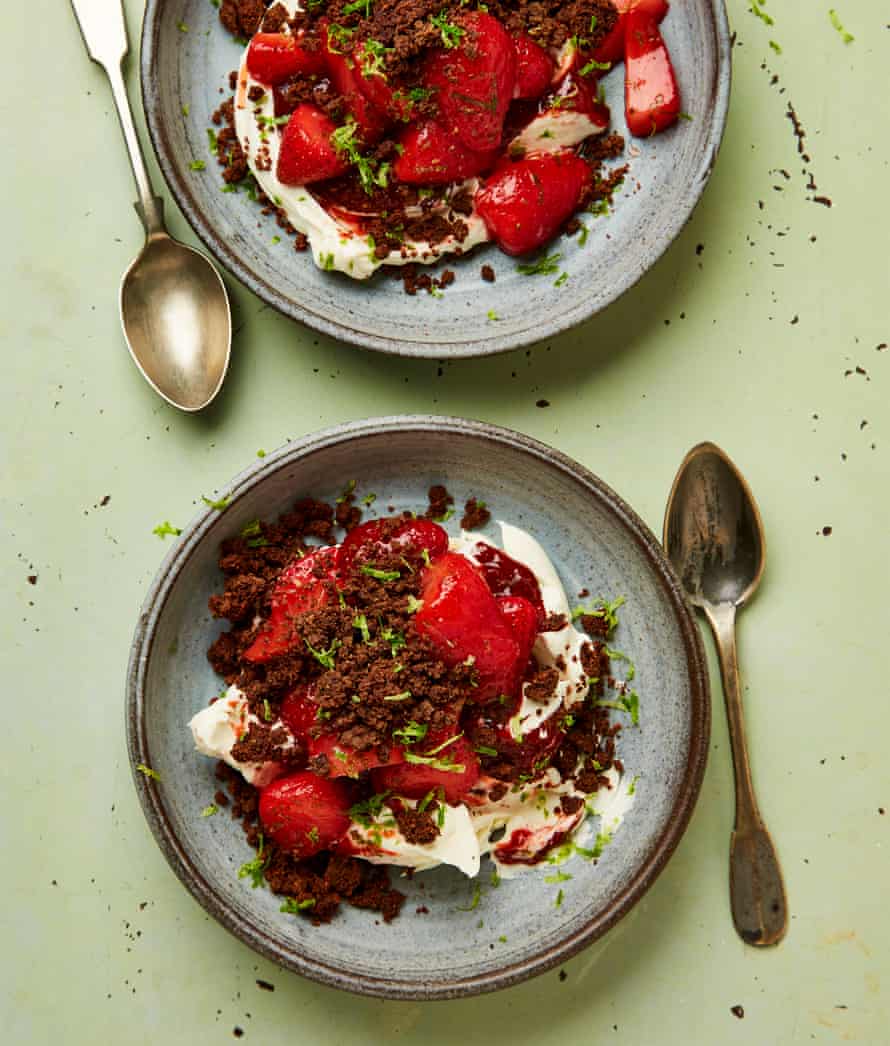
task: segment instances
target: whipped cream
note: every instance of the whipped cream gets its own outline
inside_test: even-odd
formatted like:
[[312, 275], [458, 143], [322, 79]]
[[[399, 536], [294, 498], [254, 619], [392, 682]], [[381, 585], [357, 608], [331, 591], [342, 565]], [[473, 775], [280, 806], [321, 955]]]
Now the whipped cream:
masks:
[[[189, 724], [197, 750], [206, 755], [223, 761], [242, 774], [249, 783], [259, 788], [267, 785], [284, 771], [283, 764], [274, 761], [260, 762], [239, 762], [232, 754], [232, 749], [237, 742], [259, 719], [249, 711], [246, 696], [233, 684], [215, 701], [192, 717]], [[283, 723], [278, 723], [279, 728], [287, 732], [287, 740], [283, 747], [292, 748], [296, 741]]]

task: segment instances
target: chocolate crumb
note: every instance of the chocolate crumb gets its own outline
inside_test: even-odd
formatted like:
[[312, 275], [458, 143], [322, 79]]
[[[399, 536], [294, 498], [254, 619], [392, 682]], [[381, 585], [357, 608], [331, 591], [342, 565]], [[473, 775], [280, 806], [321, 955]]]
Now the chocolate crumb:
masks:
[[28, 583], [34, 586], [37, 584], [38, 579], [38, 575], [32, 574], [33, 575], [28, 575], [27, 579]]
[[745, 1015], [744, 1009], [741, 1005], [737, 1005], [731, 1006], [730, 1011], [735, 1017], [739, 1019], [743, 1019]]
[[543, 398], [536, 401], [536, 406], [539, 408], [546, 408], [550, 406], [550, 402]]
[[480, 274], [483, 280], [490, 283], [494, 283], [496, 279], [496, 275], [494, 270], [491, 265], [486, 264], [481, 267]]
[[275, 986], [271, 983], [267, 981], [260, 979], [256, 980], [257, 987], [264, 991], [271, 992], [275, 992]]
[[832, 534], [833, 530], [832, 526], [828, 525], [822, 527], [822, 531], [821, 532], [823, 536], [829, 536]]
[[465, 530], [470, 530], [482, 528], [491, 520], [491, 514], [484, 502], [478, 500], [474, 497], [470, 497], [466, 502], [464, 511], [461, 521], [461, 527]]

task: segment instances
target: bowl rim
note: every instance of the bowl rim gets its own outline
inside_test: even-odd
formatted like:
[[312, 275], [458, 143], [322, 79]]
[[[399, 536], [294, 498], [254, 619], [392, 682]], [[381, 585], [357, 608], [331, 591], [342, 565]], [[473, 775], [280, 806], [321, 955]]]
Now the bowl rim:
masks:
[[172, 870], [205, 911], [252, 949], [274, 962], [322, 984], [360, 994], [391, 999], [416, 1000], [448, 999], [484, 993], [511, 986], [563, 963], [604, 934], [628, 912], [654, 883], [686, 831], [700, 791], [709, 749], [711, 706], [708, 671], [700, 632], [680, 582], [652, 530], [607, 484], [568, 456], [524, 434], [483, 422], [448, 416], [410, 415], [366, 418], [322, 430], [285, 445], [242, 471], [225, 487], [221, 496], [233, 501], [277, 471], [288, 468], [326, 448], [366, 436], [392, 432], [442, 432], [510, 446], [556, 468], [611, 510], [635, 541], [664, 590], [680, 630], [688, 665], [690, 741], [685, 774], [665, 827], [635, 875], [606, 908], [590, 917], [579, 930], [530, 956], [487, 973], [461, 978], [416, 982], [357, 974], [283, 948], [257, 928], [235, 918], [227, 903], [206, 880], [175, 833], [163, 807], [157, 782], [136, 769], [137, 765], [152, 766], [145, 717], [145, 685], [147, 665], [152, 654], [155, 627], [181, 571], [219, 517], [213, 507], [200, 510], [165, 557], [142, 604], [133, 640], [126, 678], [125, 725], [132, 777], [148, 826]]
[[489, 356], [529, 346], [559, 334], [599, 314], [634, 285], [658, 262], [688, 222], [709, 180], [724, 135], [731, 85], [731, 40], [725, 0], [709, 0], [716, 50], [716, 70], [711, 122], [698, 162], [679, 205], [671, 210], [662, 241], [619, 280], [599, 306], [581, 314], [576, 310], [553, 310], [545, 314], [546, 320], [507, 334], [492, 333], [491, 337], [459, 343], [384, 336], [356, 329], [287, 296], [259, 277], [205, 217], [182, 166], [177, 164], [168, 129], [163, 119], [158, 75], [161, 28], [168, 6], [166, 0], [147, 0], [141, 36], [140, 78], [143, 104], [149, 136], [160, 170], [179, 208], [202, 243], [226, 270], [266, 303], [284, 315], [322, 333], [359, 347], [403, 357], [456, 359]]

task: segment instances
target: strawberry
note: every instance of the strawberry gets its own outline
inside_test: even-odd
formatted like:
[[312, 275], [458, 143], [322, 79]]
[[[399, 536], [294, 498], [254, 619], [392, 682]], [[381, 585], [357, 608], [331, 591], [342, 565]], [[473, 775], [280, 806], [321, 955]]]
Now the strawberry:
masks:
[[297, 620], [302, 613], [327, 605], [335, 586], [337, 547], [321, 547], [291, 562], [280, 575], [272, 592], [270, 613], [253, 642], [242, 655], [246, 660], [255, 663], [264, 663], [299, 645], [302, 641], [296, 628]]
[[360, 751], [339, 741], [335, 735], [328, 733], [323, 733], [315, 737], [310, 736], [308, 740], [308, 753], [310, 757], [322, 755], [326, 757], [331, 778], [358, 777], [361, 772], [380, 766], [387, 766], [403, 762], [404, 758], [402, 750], [397, 744], [389, 744], [388, 751], [382, 756], [376, 747]]
[[331, 33], [329, 26], [325, 25], [322, 32], [326, 64], [332, 83], [337, 93], [342, 96], [349, 112], [354, 119], [363, 142], [368, 145], [375, 143], [382, 137], [387, 125], [386, 115], [371, 102], [361, 88], [361, 77], [358, 66], [352, 55], [343, 53], [340, 48], [340, 43], [336, 35]]
[[332, 847], [347, 831], [351, 822], [348, 813], [351, 802], [350, 791], [342, 782], [321, 778], [309, 771], [300, 771], [278, 779], [260, 791], [259, 814], [264, 830], [278, 846], [301, 859], [310, 857], [322, 850]]
[[572, 152], [563, 150], [551, 153], [530, 154], [516, 163], [508, 162], [499, 167], [475, 196], [476, 207], [492, 237], [507, 254], [518, 255], [532, 251], [549, 241], [577, 208], [592, 176], [586, 163]]
[[317, 724], [319, 707], [314, 698], [314, 690], [312, 686], [299, 685], [287, 694], [282, 702], [280, 709], [280, 717], [296, 739], [308, 743], [309, 729]]
[[598, 100], [593, 90], [585, 79], [573, 71], [569, 71], [559, 82], [552, 93], [540, 103], [540, 109], [561, 112], [580, 112], [587, 116], [598, 130], [604, 130], [609, 126], [610, 116], [608, 106]]
[[423, 74], [424, 85], [435, 90], [444, 125], [468, 147], [477, 151], [486, 151], [499, 146], [504, 119], [514, 92], [516, 76], [516, 50], [512, 40], [499, 21], [484, 12], [468, 12], [454, 17], [451, 27], [460, 35], [456, 46], [432, 51], [425, 62]]
[[520, 651], [481, 573], [462, 554], [446, 553], [423, 570], [421, 581], [422, 606], [412, 619], [416, 633], [430, 639], [442, 660], [450, 667], [472, 659], [477, 685], [467, 697], [478, 703], [484, 703], [514, 690]]
[[302, 185], [340, 175], [346, 171], [347, 165], [337, 152], [330, 139], [337, 127], [321, 109], [310, 103], [301, 103], [293, 111], [285, 127], [282, 138], [277, 166], [277, 175], [280, 181], [287, 185]]
[[[667, 0], [612, 0], [618, 13], [618, 17], [612, 28], [592, 54], [593, 59], [601, 63], [615, 63], [623, 60], [625, 35], [627, 16], [632, 10], [647, 14], [658, 24], [662, 21], [669, 9]], [[589, 56], [585, 55], [580, 62], [583, 67]]]
[[338, 558], [340, 569], [344, 574], [352, 570], [356, 561], [370, 561], [381, 554], [392, 553], [420, 558], [425, 550], [432, 561], [448, 550], [448, 534], [442, 527], [427, 519], [400, 520], [391, 518], [382, 518], [364, 523], [350, 531], [339, 547]]
[[425, 120], [406, 126], [397, 139], [403, 150], [392, 169], [397, 180], [405, 183], [423, 185], [446, 184], [468, 178], [493, 165], [496, 155], [495, 150], [484, 153], [472, 151], [434, 120]]
[[680, 110], [680, 96], [669, 54], [654, 19], [647, 12], [632, 10], [627, 16], [624, 53], [625, 57], [625, 112], [628, 128], [635, 137], [646, 137], [665, 129], [677, 120]]
[[417, 799], [422, 799], [431, 792], [438, 793], [441, 788], [446, 802], [453, 804], [459, 803], [474, 785], [480, 774], [478, 758], [466, 738], [461, 737], [436, 753], [435, 749], [450, 739], [437, 737], [429, 737], [423, 746], [412, 746], [407, 752], [407, 760], [417, 760], [376, 768], [371, 771], [372, 786], [377, 793], [389, 791], [398, 796]]
[[268, 85], [277, 85], [294, 76], [324, 72], [324, 56], [320, 50], [309, 50], [301, 46], [302, 33], [297, 35], [280, 33], [258, 33], [252, 38], [247, 54], [247, 67], [250, 74], [257, 80]]
[[513, 97], [520, 99], [535, 99], [544, 94], [551, 82], [555, 68], [554, 63], [548, 52], [538, 44], [526, 33], [519, 33], [513, 40], [516, 53], [516, 80]]
[[518, 673], [517, 688], [530, 658], [533, 646], [539, 630], [539, 612], [533, 603], [521, 596], [503, 595], [495, 597], [500, 612], [518, 645], [520, 653], [517, 665]]
[[407, 122], [411, 119], [414, 109], [414, 102], [409, 93], [402, 89], [392, 90], [383, 62], [379, 43], [375, 41], [366, 41], [357, 45], [352, 54], [352, 59], [356, 73], [356, 85], [367, 100], [378, 112], [387, 114], [393, 120]]

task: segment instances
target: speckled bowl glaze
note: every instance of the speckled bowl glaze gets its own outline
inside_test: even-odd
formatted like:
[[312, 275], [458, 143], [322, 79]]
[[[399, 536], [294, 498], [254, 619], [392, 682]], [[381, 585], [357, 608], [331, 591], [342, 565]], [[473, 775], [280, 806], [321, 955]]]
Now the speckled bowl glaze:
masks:
[[[658, 259], [686, 223], [709, 178], [723, 133], [730, 88], [729, 32], [723, 0], [689, 0], [674, 5], [661, 27], [674, 61], [685, 110], [692, 118], [651, 139], [634, 140], [626, 158], [631, 168], [610, 218], [587, 218], [591, 233], [585, 245], [565, 236], [550, 249], [561, 252], [560, 268], [569, 278], [555, 289], [553, 277], [520, 275], [514, 261], [491, 245], [448, 263], [458, 277], [441, 298], [405, 295], [400, 283], [379, 272], [367, 283], [317, 269], [309, 255], [294, 253], [287, 238], [273, 245], [274, 223], [259, 222], [259, 209], [243, 195], [224, 194], [215, 160], [201, 173], [189, 169], [193, 159], [209, 160], [206, 129], [228, 86], [228, 73], [238, 65], [241, 50], [219, 23], [216, 9], [205, 0], [147, 0], [142, 43], [142, 89], [149, 130], [162, 171], [182, 211], [207, 247], [225, 267], [270, 305], [313, 328], [360, 346], [404, 356], [452, 358], [486, 355], [525, 346], [569, 328], [598, 313], [633, 285]], [[622, 71], [618, 69], [603, 80], [615, 130], [625, 133]], [[494, 285], [481, 281], [480, 266], [490, 263], [498, 276]]]
[[[225, 492], [230, 507], [200, 512], [164, 560], [142, 608], [134, 640], [127, 683], [127, 735], [131, 762], [156, 769], [159, 781], [134, 771], [134, 781], [151, 829], [176, 874], [206, 910], [251, 947], [284, 966], [328, 985], [391, 998], [449, 998], [503, 988], [561, 963], [609, 929], [648, 889], [682, 837], [696, 800], [705, 765], [710, 724], [707, 676], [698, 631], [656, 538], [626, 504], [595, 476], [551, 448], [509, 430], [460, 419], [421, 416], [373, 419], [344, 425], [289, 444], [239, 475]], [[619, 751], [629, 774], [638, 774], [635, 804], [598, 863], [571, 857], [560, 907], [554, 905], [558, 888], [543, 881], [554, 869], [547, 865], [490, 889], [490, 865], [483, 861], [479, 907], [469, 911], [476, 883], [445, 867], [397, 881], [408, 897], [402, 915], [390, 925], [376, 924], [374, 915], [346, 907], [331, 924], [318, 927], [279, 911], [280, 899], [236, 876], [239, 866], [252, 856], [239, 825], [226, 816], [200, 817], [215, 791], [214, 762], [194, 752], [187, 722], [221, 686], [205, 655], [223, 626], [208, 614], [207, 599], [223, 585], [217, 562], [219, 543], [256, 517], [275, 519], [300, 495], [334, 499], [351, 478], [358, 479], [358, 493], [376, 492], [379, 513], [424, 507], [429, 484], [443, 481], [459, 501], [472, 494], [485, 498], [497, 517], [525, 527], [545, 545], [571, 596], [582, 590], [627, 596], [615, 642], [635, 661], [641, 702], [640, 726], [622, 731]], [[457, 516], [447, 526], [457, 532]]]

